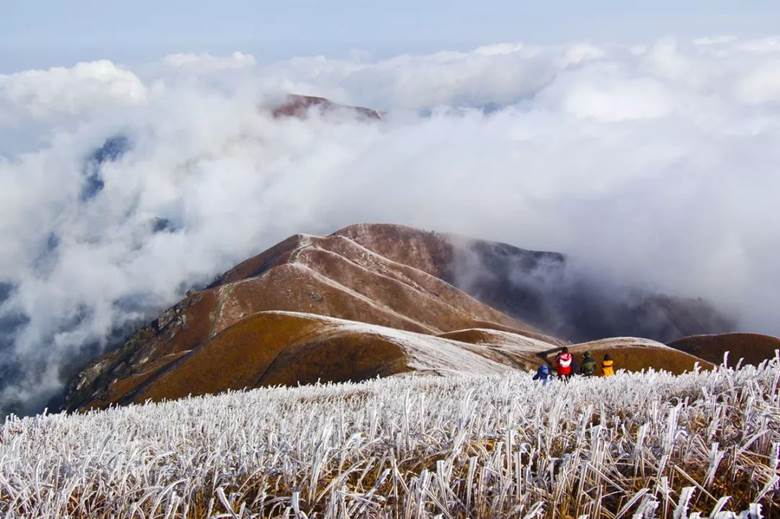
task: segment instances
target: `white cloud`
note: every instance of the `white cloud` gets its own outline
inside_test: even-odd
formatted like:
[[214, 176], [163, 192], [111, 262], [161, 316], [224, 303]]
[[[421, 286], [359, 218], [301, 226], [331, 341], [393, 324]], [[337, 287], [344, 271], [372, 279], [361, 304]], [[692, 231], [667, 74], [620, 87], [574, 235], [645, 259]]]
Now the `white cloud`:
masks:
[[562, 105], [565, 111], [577, 117], [591, 118], [605, 122], [638, 119], [650, 119], [663, 117], [669, 114], [673, 107], [671, 97], [659, 82], [649, 79], [631, 79], [615, 80], [594, 78], [589, 81], [578, 82], [567, 90], [563, 95]]
[[188, 53], [179, 53], [166, 56], [163, 61], [168, 66], [179, 68], [188, 68], [195, 69], [201, 72], [206, 71], [212, 71], [228, 69], [238, 69], [252, 67], [256, 65], [256, 60], [252, 55], [237, 51], [226, 57], [220, 56], [216, 56], [205, 53], [200, 54]]
[[697, 38], [692, 41], [696, 45], [704, 46], [713, 45], [730, 44], [738, 40], [738, 37], [733, 35], [722, 35], [718, 36], [713, 36]]
[[605, 56], [605, 52], [597, 46], [587, 43], [583, 43], [574, 45], [567, 49], [564, 56], [564, 60], [567, 65], [579, 65], [591, 61], [599, 59]]
[[71, 68], [57, 67], [45, 70], [31, 70], [8, 75], [0, 75], [0, 125], [13, 123], [24, 117], [39, 119], [55, 116], [72, 116], [87, 112], [94, 112], [124, 104], [135, 105], [143, 103], [146, 97], [146, 87], [133, 72], [115, 65], [111, 61], [103, 60], [94, 62], [79, 63]]
[[307, 89], [384, 109], [413, 110], [451, 104], [477, 106], [492, 104], [504, 105], [533, 95], [552, 80], [561, 60], [557, 50], [521, 45], [500, 44], [495, 46], [481, 47], [472, 52], [440, 52], [424, 56], [403, 55], [376, 62], [350, 62], [327, 59], [323, 57], [301, 58], [278, 64], [273, 69], [273, 74], [284, 77], [290, 82]]
[[[31, 321], [17, 331], [14, 345], [26, 379], [4, 394], [40, 397], [59, 385], [55, 369], [88, 341], [103, 339], [112, 326], [175, 301], [189, 284], [205, 281], [240, 260], [295, 232], [327, 232], [357, 221], [389, 221], [507, 241], [521, 246], [571, 252], [611, 275], [681, 295], [702, 295], [728, 311], [741, 311], [742, 327], [780, 335], [774, 309], [780, 306], [780, 214], [774, 209], [780, 186], [780, 105], [774, 80], [780, 52], [767, 41], [724, 40], [689, 44], [667, 40], [637, 49], [615, 45], [533, 47], [510, 43], [469, 52], [446, 52], [373, 61], [364, 56], [352, 61], [313, 57], [260, 66], [243, 54], [226, 57], [179, 56], [138, 74], [105, 61], [0, 77], [0, 112], [15, 123], [0, 130], [0, 281], [18, 286], [0, 313], [24, 312]], [[322, 118], [276, 120], [260, 107], [290, 91], [328, 96], [334, 100], [385, 109], [389, 115], [381, 124]], [[103, 189], [84, 199], [92, 152], [117, 133], [127, 137], [128, 151], [98, 168]], [[152, 232], [161, 221], [169, 223], [165, 232]]]
[[770, 61], [755, 69], [750, 71], [737, 85], [737, 90], [738, 94], [744, 102], [754, 104], [768, 102], [780, 102], [780, 58], [774, 61]]

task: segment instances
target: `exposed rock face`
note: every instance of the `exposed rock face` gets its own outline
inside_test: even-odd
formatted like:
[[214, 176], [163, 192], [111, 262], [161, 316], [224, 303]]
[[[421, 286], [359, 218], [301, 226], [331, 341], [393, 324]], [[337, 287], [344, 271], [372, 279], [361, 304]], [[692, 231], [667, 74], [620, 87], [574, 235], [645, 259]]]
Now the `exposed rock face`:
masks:
[[733, 367], [741, 358], [744, 364], [758, 365], [764, 360], [775, 356], [775, 351], [780, 349], [780, 338], [764, 335], [749, 333], [731, 333], [725, 334], [701, 335], [683, 338], [669, 343], [669, 346], [696, 356], [716, 364], [722, 364], [725, 352], [729, 351], [728, 364]]
[[[543, 285], [526, 280], [565, 268], [566, 258], [556, 253], [529, 251], [506, 245], [428, 232], [395, 225], [355, 225], [328, 236], [295, 235], [226, 272], [204, 290], [193, 292], [133, 335], [125, 344], [84, 369], [72, 384], [64, 405], [69, 409], [159, 399], [265, 385], [350, 380], [415, 372], [498, 373], [509, 368], [533, 368], [568, 341], [547, 334], [556, 328], [546, 314], [555, 307]], [[669, 359], [654, 367], [680, 371], [694, 366], [695, 358], [652, 341], [643, 345], [647, 351], [661, 349]], [[592, 346], [598, 352], [623, 349], [619, 343]], [[626, 368], [636, 370], [649, 365], [626, 361]], [[490, 306], [505, 308], [507, 314]]]

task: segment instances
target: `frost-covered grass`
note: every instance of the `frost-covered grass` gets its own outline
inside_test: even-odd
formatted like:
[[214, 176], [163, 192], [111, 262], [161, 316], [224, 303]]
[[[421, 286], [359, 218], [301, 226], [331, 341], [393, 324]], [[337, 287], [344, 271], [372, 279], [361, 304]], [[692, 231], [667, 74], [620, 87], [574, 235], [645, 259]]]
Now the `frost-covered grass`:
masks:
[[778, 460], [780, 445], [780, 359], [759, 366], [673, 376], [665, 373], [621, 374], [610, 379], [584, 379], [541, 386], [525, 374], [505, 377], [396, 378], [353, 384], [255, 390], [77, 415], [55, 415], [9, 420], [0, 428], [0, 512], [11, 517], [524, 517], [660, 517], [733, 516], [726, 511], [758, 511], [761, 504], [764, 517], [779, 517]]

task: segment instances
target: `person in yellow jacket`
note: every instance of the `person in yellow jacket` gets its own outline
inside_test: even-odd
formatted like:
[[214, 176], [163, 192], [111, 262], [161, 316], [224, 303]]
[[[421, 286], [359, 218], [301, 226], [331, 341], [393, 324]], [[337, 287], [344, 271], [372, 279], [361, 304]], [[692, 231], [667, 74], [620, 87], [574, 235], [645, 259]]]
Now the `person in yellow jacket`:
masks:
[[604, 377], [610, 377], [614, 375], [614, 362], [608, 354], [605, 354], [603, 359], [602, 366], [602, 373]]

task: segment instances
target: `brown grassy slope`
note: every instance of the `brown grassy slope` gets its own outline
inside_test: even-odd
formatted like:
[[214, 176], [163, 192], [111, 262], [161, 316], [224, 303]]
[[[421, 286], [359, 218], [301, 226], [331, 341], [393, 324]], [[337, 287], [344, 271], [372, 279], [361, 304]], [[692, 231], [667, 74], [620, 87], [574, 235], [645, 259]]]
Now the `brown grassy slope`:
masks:
[[534, 351], [541, 351], [550, 346], [550, 345], [563, 346], [567, 344], [566, 342], [556, 338], [543, 335], [519, 334], [511, 330], [507, 330], [492, 328], [471, 328], [452, 331], [439, 334], [439, 337], [475, 344], [500, 344], [515, 345], [521, 347], [525, 350]]
[[[697, 361], [704, 370], [713, 367], [710, 363], [652, 340], [633, 338], [613, 338], [567, 346], [580, 366], [584, 352], [590, 350], [599, 365], [596, 373], [601, 375], [600, 362], [607, 353], [614, 359], [616, 369], [624, 369], [628, 371], [640, 371], [647, 368], [662, 369], [678, 374], [692, 369]], [[553, 343], [502, 331], [487, 329], [468, 329], [441, 334], [440, 337], [482, 345], [492, 351], [514, 360], [515, 365], [524, 369], [535, 369], [542, 361], [554, 366], [555, 355], [560, 351], [561, 343]]]
[[685, 336], [703, 333], [719, 333], [733, 329], [733, 323], [702, 299], [671, 297], [663, 294], [613, 284], [576, 267], [565, 255], [553, 252], [527, 250], [507, 244], [421, 230], [398, 225], [384, 224], [359, 224], [346, 227], [333, 234], [344, 236], [385, 257], [417, 268], [443, 279], [491, 307], [522, 320], [551, 335], [578, 342], [613, 336], [635, 336], [652, 338], [663, 342]]
[[477, 345], [485, 348], [485, 355], [489, 355], [495, 360], [509, 364], [516, 368], [526, 370], [534, 370], [539, 364], [544, 353], [558, 348], [565, 343], [555, 338], [533, 337], [500, 330], [479, 328], [473, 328], [444, 333], [439, 335], [439, 337]]
[[[710, 369], [714, 366], [708, 362], [655, 341], [637, 338], [622, 337], [587, 342], [570, 346], [569, 350], [573, 353], [577, 363], [581, 365], [584, 352], [590, 351], [597, 363], [597, 375], [602, 375], [601, 368], [601, 363], [605, 354], [609, 354], [614, 362], [615, 370], [638, 371], [645, 369], [665, 370], [675, 374], [679, 374], [692, 370], [697, 362], [702, 369]], [[558, 349], [550, 352], [546, 355], [547, 361], [553, 366]]]
[[297, 249], [308, 244], [311, 236], [300, 234], [296, 234], [280, 242], [258, 254], [241, 262], [217, 278], [208, 288], [213, 288], [217, 286], [231, 283], [245, 279], [259, 276], [271, 268], [287, 261], [291, 253]]
[[[240, 265], [225, 277], [233, 282], [216, 285], [221, 303], [216, 331], [245, 316], [258, 311], [269, 310], [301, 311], [390, 326], [415, 331], [438, 332], [471, 326], [478, 322], [490, 322], [516, 330], [534, 332], [532, 328], [485, 305], [443, 281], [416, 268], [392, 261], [342, 236], [317, 237], [307, 236], [299, 239], [297, 246], [283, 252], [278, 258], [263, 258], [263, 262], [273, 266], [257, 275], [256, 265]], [[252, 272], [254, 277], [240, 278], [240, 272]]]
[[729, 365], [735, 365], [742, 358], [744, 363], [756, 365], [766, 359], [774, 358], [776, 350], [780, 349], [780, 339], [776, 337], [750, 333], [730, 333], [726, 334], [702, 335], [687, 337], [669, 343], [669, 346], [704, 359], [715, 364], [722, 364], [725, 352], [729, 350]]
[[85, 369], [73, 380], [66, 396], [65, 409], [73, 410], [87, 401], [99, 401], [107, 405], [115, 401], [110, 395], [116, 391], [111, 387], [117, 384], [121, 387], [127, 378], [136, 379], [147, 378], [149, 374], [164, 368], [174, 359], [189, 351], [211, 334], [212, 327], [211, 314], [216, 303], [216, 293], [209, 291], [192, 294], [164, 312], [148, 325], [141, 328], [120, 347], [100, 357]]
[[451, 330], [473, 327], [495, 327], [542, 337], [538, 331], [487, 306], [443, 281], [413, 267], [387, 259], [343, 236], [322, 237], [297, 235], [238, 265], [204, 291], [192, 293], [181, 302], [162, 314], [160, 318], [137, 333], [120, 349], [102, 358], [82, 372], [68, 396], [66, 407], [72, 410], [85, 402], [108, 404], [117, 401], [122, 395], [179, 359], [181, 355], [196, 349], [224, 330], [241, 320], [258, 312], [277, 310], [310, 313], [381, 325], [403, 330], [435, 334]]
[[387, 224], [356, 224], [338, 230], [331, 236], [343, 236], [384, 257], [396, 262], [414, 267], [438, 278], [449, 280], [455, 277], [451, 270], [455, 255], [455, 249], [448, 235], [432, 232], [423, 231], [407, 226]]
[[[534, 329], [487, 306], [449, 284], [417, 267], [421, 262], [407, 258], [412, 266], [391, 260], [345, 237], [336, 235], [325, 237], [297, 235], [240, 264], [226, 273], [211, 287], [218, 290], [224, 303], [220, 308], [230, 322], [256, 311], [275, 309], [308, 312], [420, 331], [444, 331], [481, 323], [531, 333]], [[383, 315], [377, 318], [367, 315], [355, 315], [347, 303], [327, 300], [316, 286], [321, 285], [324, 291], [336, 290], [343, 293], [342, 297], [361, 301]], [[306, 283], [306, 288], [299, 287], [299, 283]], [[225, 326], [218, 324], [217, 331]]]
[[[453, 244], [446, 236], [393, 225], [356, 225], [326, 237], [296, 235], [231, 269], [205, 290], [191, 294], [138, 333], [117, 351], [103, 357], [83, 372], [67, 398], [67, 408], [75, 409], [87, 402], [98, 407], [148, 396], [158, 398], [274, 383], [294, 384], [315, 380], [342, 380], [414, 370], [467, 372], [481, 362], [526, 369], [535, 367], [541, 359], [540, 350], [552, 349], [564, 343], [494, 309], [444, 281], [452, 264]], [[271, 326], [270, 331], [257, 330], [247, 319], [266, 311], [301, 312], [384, 326], [400, 331], [431, 335], [411, 354], [396, 343], [359, 329], [346, 333], [341, 324], [336, 332], [325, 334], [318, 324], [311, 333], [316, 340], [298, 344], [301, 325], [288, 334], [284, 326]], [[622, 366], [633, 370], [653, 366], [678, 372], [693, 366], [689, 356], [678, 353], [641, 351], [639, 357], [627, 357]], [[497, 244], [498, 253], [517, 254], [533, 263], [538, 254]], [[454, 364], [448, 360], [454, 343], [459, 356], [469, 354]], [[271, 362], [279, 369], [261, 373], [261, 367]], [[229, 344], [245, 344], [244, 349], [231, 350]], [[241, 329], [247, 333], [246, 338], [235, 336]]]
[[260, 312], [240, 321], [222, 332], [165, 371], [140, 383], [122, 395], [114, 395], [115, 399], [122, 402], [181, 398], [189, 394], [207, 394], [226, 390], [275, 385], [294, 385], [300, 383], [354, 381], [409, 372], [494, 374], [506, 372], [511, 367], [492, 359], [493, 355], [483, 347], [411, 332], [309, 314], [285, 312]]
[[[512, 369], [534, 369], [545, 359], [552, 364], [560, 345], [505, 331], [485, 329], [465, 329], [434, 336], [310, 314], [287, 312], [261, 312], [252, 315], [229, 327], [190, 353], [173, 358], [168, 366], [156, 366], [148, 372], [119, 380], [111, 385], [110, 399], [90, 401], [89, 406], [102, 407], [109, 403], [123, 403], [180, 398], [189, 394], [200, 395], [232, 389], [325, 382], [357, 381], [412, 372], [447, 374], [500, 374]], [[569, 346], [578, 362], [582, 363], [582, 352], [591, 351], [598, 361], [608, 352], [616, 362], [616, 368], [631, 371], [653, 368], [679, 373], [692, 369], [697, 361], [705, 369], [712, 367], [709, 363], [654, 341], [630, 338], [617, 338]]]

